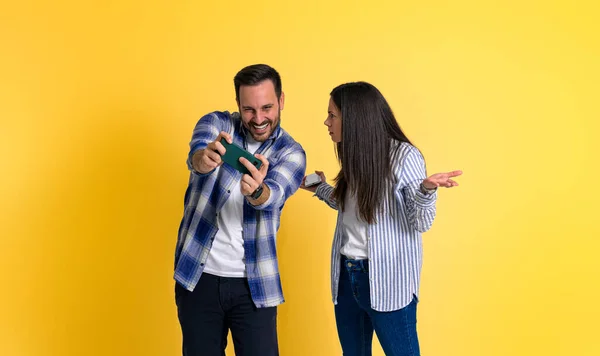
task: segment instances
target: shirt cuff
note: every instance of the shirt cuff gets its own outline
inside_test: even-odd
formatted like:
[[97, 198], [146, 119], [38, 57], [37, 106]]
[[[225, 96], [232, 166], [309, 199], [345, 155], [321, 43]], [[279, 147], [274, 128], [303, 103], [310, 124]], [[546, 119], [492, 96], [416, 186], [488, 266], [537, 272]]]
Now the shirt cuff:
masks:
[[313, 197], [315, 197], [315, 196], [321, 200], [329, 200], [332, 186], [327, 183], [322, 182], [318, 185]]
[[421, 190], [417, 188], [416, 192], [415, 197], [416, 204], [422, 207], [429, 207], [434, 205], [437, 199], [437, 190], [434, 192], [430, 194], [426, 194], [421, 191]]

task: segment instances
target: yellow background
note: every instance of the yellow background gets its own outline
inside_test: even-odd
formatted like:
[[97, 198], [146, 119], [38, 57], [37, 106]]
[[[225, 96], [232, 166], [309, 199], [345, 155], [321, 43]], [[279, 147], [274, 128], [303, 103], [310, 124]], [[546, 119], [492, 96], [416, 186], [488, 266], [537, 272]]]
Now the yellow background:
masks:
[[[51, 355], [180, 355], [180, 331], [173, 296], [173, 254], [187, 180], [185, 160], [192, 129], [198, 118], [211, 110], [236, 110], [232, 78], [245, 65], [260, 62], [271, 64], [281, 72], [287, 101], [282, 124], [304, 147], [308, 156], [308, 170], [323, 169], [330, 179], [338, 171], [333, 148], [324, 126], [329, 90], [343, 82], [363, 79], [377, 85], [390, 102], [403, 129], [425, 154], [430, 172], [464, 169], [459, 188], [440, 193], [437, 221], [425, 238], [425, 255], [418, 320], [422, 355], [600, 355], [599, 327], [600, 311], [598, 199], [600, 44], [597, 6], [591, 1], [372, 1], [229, 1], [4, 1], [0, 6], [0, 356]], [[341, 355], [329, 292], [329, 255], [336, 213], [301, 191], [286, 204], [278, 239], [279, 253], [286, 303], [278, 310], [281, 355]], [[374, 355], [384, 355], [378, 345]]]

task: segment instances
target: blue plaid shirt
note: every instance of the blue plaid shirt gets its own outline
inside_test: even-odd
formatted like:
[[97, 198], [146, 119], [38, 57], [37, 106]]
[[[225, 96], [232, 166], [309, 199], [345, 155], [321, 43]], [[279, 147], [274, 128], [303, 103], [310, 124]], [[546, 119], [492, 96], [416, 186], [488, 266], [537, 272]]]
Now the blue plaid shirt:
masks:
[[[270, 195], [267, 201], [260, 205], [254, 206], [244, 199], [243, 214], [243, 232], [246, 272], [252, 298], [256, 306], [260, 308], [276, 306], [284, 302], [279, 273], [276, 251], [276, 236], [280, 223], [280, 216], [285, 202], [299, 187], [304, 176], [306, 167], [306, 159], [304, 149], [284, 130], [278, 126], [267, 140], [261, 144], [256, 153], [264, 155], [269, 162], [269, 169], [264, 181], [270, 190]], [[205, 148], [211, 142], [215, 140], [221, 131], [230, 133], [235, 144], [246, 148], [246, 131], [238, 113], [214, 112], [200, 118], [194, 130], [187, 162], [190, 173], [189, 183], [184, 200], [184, 215], [180, 225], [175, 255], [175, 280], [188, 290], [193, 291], [200, 278], [212, 246], [212, 242], [218, 230], [217, 215], [229, 197], [230, 189], [241, 179], [243, 175], [225, 163], [208, 174], [200, 174], [193, 169], [191, 159], [195, 152]]]

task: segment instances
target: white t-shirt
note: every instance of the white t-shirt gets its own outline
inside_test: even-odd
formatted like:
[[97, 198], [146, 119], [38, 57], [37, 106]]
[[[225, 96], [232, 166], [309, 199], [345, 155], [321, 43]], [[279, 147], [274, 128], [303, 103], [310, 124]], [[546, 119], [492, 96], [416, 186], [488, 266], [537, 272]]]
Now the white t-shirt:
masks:
[[[215, 236], [209, 255], [205, 264], [204, 272], [223, 277], [246, 277], [246, 273], [244, 253], [243, 226], [243, 211], [244, 197], [241, 192], [240, 180], [231, 187], [229, 197], [218, 214], [217, 222], [219, 228]], [[247, 138], [247, 150], [252, 153], [256, 152], [262, 143], [255, 141], [250, 137]]]
[[349, 193], [346, 194], [344, 210], [342, 217], [342, 225], [343, 231], [342, 245], [340, 253], [351, 259], [368, 259], [368, 244], [367, 240], [368, 230], [368, 224], [360, 218], [357, 203], [356, 196]]

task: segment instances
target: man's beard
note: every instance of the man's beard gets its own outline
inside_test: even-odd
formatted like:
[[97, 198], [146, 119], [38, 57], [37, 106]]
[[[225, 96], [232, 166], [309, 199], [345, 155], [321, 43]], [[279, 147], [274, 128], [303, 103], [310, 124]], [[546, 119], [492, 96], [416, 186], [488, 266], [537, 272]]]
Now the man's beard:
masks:
[[268, 131], [264, 133], [258, 134], [254, 133], [256, 129], [251, 121], [249, 124], [244, 123], [244, 127], [248, 130], [254, 140], [258, 142], [263, 142], [267, 140], [271, 136], [274, 131], [280, 124], [280, 120], [281, 110], [278, 110], [277, 117], [273, 120], [269, 119], [263, 120], [263, 126], [266, 122]]

